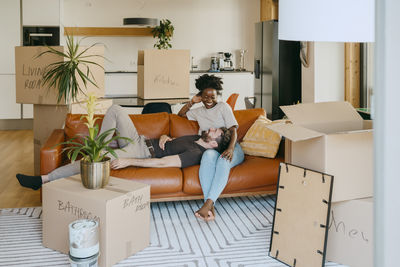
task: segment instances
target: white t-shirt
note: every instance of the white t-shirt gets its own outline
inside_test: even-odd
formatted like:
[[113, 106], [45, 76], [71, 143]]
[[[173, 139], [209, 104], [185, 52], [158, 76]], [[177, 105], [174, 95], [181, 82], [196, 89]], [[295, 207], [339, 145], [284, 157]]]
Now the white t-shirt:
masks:
[[231, 108], [227, 103], [223, 102], [219, 102], [212, 108], [208, 109], [203, 106], [201, 107], [189, 110], [186, 114], [189, 120], [193, 120], [198, 122], [200, 128], [199, 133], [202, 131], [206, 131], [211, 128], [217, 128], [224, 127], [229, 128], [233, 126], [239, 126], [234, 116], [233, 112]]

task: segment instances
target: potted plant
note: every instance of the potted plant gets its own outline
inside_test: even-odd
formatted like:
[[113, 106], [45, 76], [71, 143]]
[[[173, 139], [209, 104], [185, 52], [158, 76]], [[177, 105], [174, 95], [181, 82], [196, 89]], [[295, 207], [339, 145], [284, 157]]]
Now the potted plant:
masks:
[[108, 145], [115, 140], [122, 139], [132, 142], [130, 138], [118, 136], [118, 134], [108, 139], [109, 135], [111, 135], [117, 130], [114, 128], [110, 129], [100, 134], [99, 133], [99, 125], [94, 123], [100, 118], [94, 118], [96, 103], [96, 96], [89, 94], [87, 101], [87, 115], [83, 115], [81, 119], [86, 120], [85, 124], [88, 128], [88, 135], [81, 135], [63, 143], [60, 143], [68, 146], [62, 150], [67, 152], [68, 157], [73, 163], [79, 156], [83, 156], [80, 161], [82, 182], [85, 187], [91, 189], [96, 189], [104, 187], [108, 183], [110, 172], [110, 158], [106, 155], [111, 154], [116, 158], [118, 157], [113, 148]]
[[170, 20], [166, 19], [161, 19], [159, 25], [155, 27], [152, 31], [153, 35], [154, 38], [158, 38], [157, 42], [154, 45], [155, 48], [161, 49], [165, 49], [172, 48], [172, 46], [170, 43], [172, 36], [173, 36], [174, 28]]
[[61, 51], [49, 46], [46, 47], [49, 49], [39, 54], [36, 58], [40, 57], [46, 54], [52, 54], [60, 57], [61, 60], [50, 64], [45, 68], [43, 76], [43, 84], [49, 86], [49, 88], [54, 87], [58, 89], [57, 94], [57, 103], [60, 103], [64, 98], [67, 105], [78, 101], [78, 93], [81, 92], [86, 96], [85, 92], [81, 86], [81, 83], [86, 88], [89, 83], [98, 88], [93, 74], [91, 70], [91, 66], [98, 66], [104, 70], [103, 66], [88, 59], [95, 57], [100, 57], [105, 58], [101, 55], [96, 55], [88, 54], [88, 51], [97, 44], [97, 43], [83, 49], [81, 50], [80, 41], [77, 42], [72, 35], [66, 35], [66, 51]]

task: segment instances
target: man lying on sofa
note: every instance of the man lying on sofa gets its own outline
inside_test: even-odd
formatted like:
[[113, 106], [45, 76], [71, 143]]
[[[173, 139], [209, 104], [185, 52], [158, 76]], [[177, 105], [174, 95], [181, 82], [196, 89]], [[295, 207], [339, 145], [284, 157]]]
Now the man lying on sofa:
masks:
[[[114, 150], [119, 158], [115, 158], [111, 155], [111, 169], [118, 169], [130, 166], [147, 167], [154, 167], [158, 168], [163, 167], [186, 167], [199, 164], [203, 153], [207, 149], [213, 148], [223, 152], [229, 144], [230, 140], [230, 132], [227, 128], [211, 129], [207, 131], [203, 131], [201, 135], [192, 135], [184, 136], [173, 139], [165, 134], [158, 139], [147, 139], [143, 136], [139, 135], [128, 114], [119, 105], [113, 105], [107, 110], [102, 123], [100, 134], [115, 127], [120, 136], [127, 137], [134, 141], [132, 143], [125, 140], [118, 140], [118, 145], [120, 149]], [[40, 188], [44, 183], [78, 174], [80, 173], [80, 162], [77, 161], [61, 167], [54, 170], [47, 175], [37, 176], [30, 176], [17, 173], [16, 177], [21, 185], [36, 190]]]

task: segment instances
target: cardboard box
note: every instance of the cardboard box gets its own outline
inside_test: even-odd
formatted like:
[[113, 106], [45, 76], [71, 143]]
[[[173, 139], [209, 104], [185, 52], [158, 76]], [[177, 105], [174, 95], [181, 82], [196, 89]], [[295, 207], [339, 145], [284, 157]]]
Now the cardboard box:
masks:
[[[72, 104], [69, 109], [67, 105], [34, 105], [34, 118], [33, 122], [34, 142], [34, 171], [35, 175], [40, 175], [40, 150], [55, 128], [56, 129], [62, 129], [64, 125], [67, 113], [78, 114], [86, 114], [86, 102], [80, 102]], [[113, 103], [113, 99], [98, 99], [96, 109], [96, 114], [104, 114], [107, 110]]]
[[291, 147], [285, 151], [292, 155], [285, 155], [285, 159], [292, 164], [329, 174], [335, 177], [332, 200], [334, 202], [369, 197], [373, 196], [373, 134], [371, 121], [364, 121], [354, 108], [348, 102], [326, 102], [320, 103], [300, 104], [280, 107], [292, 123], [274, 124], [268, 127], [292, 141], [285, 143]]
[[353, 200], [334, 203], [331, 207], [330, 225], [328, 235], [327, 260], [347, 265], [353, 267], [373, 267], [373, 198], [367, 198], [365, 199]]
[[[32, 46], [30, 47], [15, 47], [16, 88], [16, 103], [33, 104], [46, 104], [53, 105], [57, 104], [57, 89], [53, 87], [49, 88], [48, 85], [44, 85], [42, 78], [45, 69], [49, 64], [63, 60], [61, 56], [50, 54], [45, 54], [38, 58], [35, 57], [48, 49], [47, 47], [41, 46]], [[81, 88], [87, 92], [93, 92], [96, 96], [100, 97], [104, 96], [104, 69], [96, 65], [88, 64], [90, 69], [98, 86], [98, 88], [89, 82], [86, 89], [79, 76], [77, 78], [80, 83]], [[95, 46], [87, 51], [87, 55], [104, 55], [104, 46]], [[101, 66], [104, 66], [104, 58], [96, 56], [85, 58], [85, 59], [96, 62]], [[86, 96], [80, 92], [78, 95], [78, 101], [83, 101]], [[67, 48], [60, 46], [52, 47], [59, 51], [65, 51]], [[84, 51], [82, 50], [88, 47], [80, 47], [80, 51]], [[86, 73], [86, 68], [82, 68], [82, 72]], [[60, 104], [65, 103], [64, 99]]]
[[39, 144], [36, 144], [34, 139], [34, 175], [38, 176], [41, 175], [40, 166], [40, 155], [41, 147], [43, 147]]
[[167, 50], [150, 49], [138, 51], [138, 64], [137, 87], [138, 97], [144, 99], [155, 99], [178, 98], [189, 98], [189, 93], [190, 51], [188, 50]]
[[150, 240], [150, 186], [146, 184], [110, 177], [110, 182], [104, 189], [92, 190], [84, 188], [79, 175], [68, 178], [60, 179], [43, 185], [43, 246], [68, 254], [69, 249], [68, 224], [75, 220], [87, 218], [98, 220], [100, 229], [100, 248], [99, 267], [108, 267], [122, 260], [147, 247]]

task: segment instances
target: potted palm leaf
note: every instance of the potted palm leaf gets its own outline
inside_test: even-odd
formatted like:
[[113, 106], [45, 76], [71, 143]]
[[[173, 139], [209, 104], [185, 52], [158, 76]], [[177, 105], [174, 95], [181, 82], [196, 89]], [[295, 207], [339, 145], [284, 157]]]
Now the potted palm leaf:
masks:
[[96, 103], [96, 96], [89, 94], [87, 101], [87, 115], [83, 115], [81, 119], [86, 120], [85, 124], [88, 128], [88, 135], [81, 135], [61, 144], [68, 146], [63, 149], [63, 152], [67, 152], [68, 158], [73, 162], [80, 156], [81, 176], [82, 182], [85, 187], [91, 189], [96, 189], [104, 187], [108, 183], [110, 172], [110, 158], [107, 156], [110, 154], [116, 158], [118, 157], [113, 148], [108, 145], [115, 140], [123, 139], [129, 142], [133, 142], [130, 138], [118, 136], [118, 133], [110, 138], [110, 135], [113, 135], [116, 130], [115, 128], [110, 129], [100, 134], [99, 133], [99, 125], [95, 123], [99, 118], [94, 118]]
[[76, 41], [72, 35], [66, 35], [66, 48], [61, 51], [52, 47], [48, 46], [46, 51], [39, 54], [36, 58], [40, 57], [46, 54], [55, 55], [61, 59], [50, 64], [45, 68], [42, 80], [43, 80], [43, 84], [48, 86], [48, 88], [57, 88], [57, 103], [61, 103], [64, 99], [67, 105], [78, 101], [78, 94], [82, 93], [86, 95], [86, 89], [89, 84], [91, 84], [98, 88], [95, 78], [92, 71], [93, 66], [97, 66], [104, 70], [103, 66], [94, 61], [93, 58], [98, 57], [105, 58], [101, 55], [99, 55], [90, 53], [92, 48], [97, 45], [97, 43], [87, 47], [81, 47], [80, 41]]

